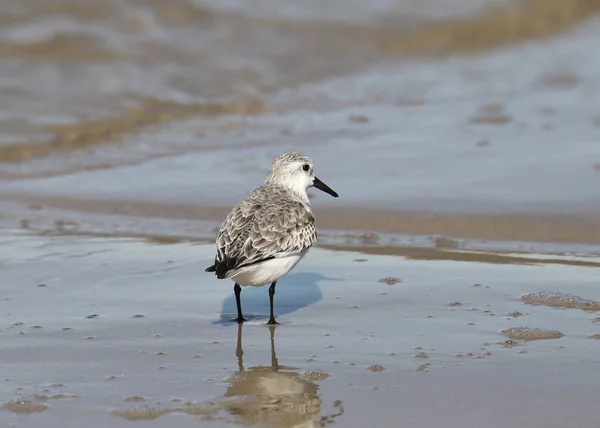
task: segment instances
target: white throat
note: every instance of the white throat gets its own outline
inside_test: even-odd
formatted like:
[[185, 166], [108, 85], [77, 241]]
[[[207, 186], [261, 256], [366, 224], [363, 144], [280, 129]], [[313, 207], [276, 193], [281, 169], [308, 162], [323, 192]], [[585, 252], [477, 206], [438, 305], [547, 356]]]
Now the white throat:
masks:
[[301, 183], [299, 183], [295, 186], [286, 186], [289, 191], [290, 191], [296, 196], [308, 207], [310, 207], [310, 202], [308, 196], [306, 187]]

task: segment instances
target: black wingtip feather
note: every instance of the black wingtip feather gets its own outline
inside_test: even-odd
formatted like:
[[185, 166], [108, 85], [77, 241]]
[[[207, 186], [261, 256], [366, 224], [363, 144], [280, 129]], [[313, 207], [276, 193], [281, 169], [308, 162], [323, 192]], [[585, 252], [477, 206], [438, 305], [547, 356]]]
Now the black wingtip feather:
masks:
[[226, 263], [220, 262], [222, 263], [216, 263], [209, 267], [204, 270], [207, 272], [215, 272], [216, 275], [218, 279], [223, 279], [227, 276], [226, 275], [229, 270], [229, 268]]
[[227, 259], [223, 261], [219, 262], [215, 262], [215, 264], [205, 269], [206, 272], [216, 272], [217, 279], [223, 279], [227, 277], [227, 275], [231, 269], [237, 269], [249, 266], [263, 262], [274, 258], [274, 256], [270, 256], [263, 259], [250, 263], [244, 264], [237, 266], [237, 259]]

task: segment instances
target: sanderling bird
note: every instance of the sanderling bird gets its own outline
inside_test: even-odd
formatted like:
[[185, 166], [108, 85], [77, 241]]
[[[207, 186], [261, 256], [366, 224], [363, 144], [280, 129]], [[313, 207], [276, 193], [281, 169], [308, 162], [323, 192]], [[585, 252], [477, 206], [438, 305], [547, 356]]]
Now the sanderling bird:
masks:
[[216, 254], [214, 264], [206, 269], [207, 272], [214, 272], [219, 279], [230, 279], [235, 282], [234, 289], [238, 315], [236, 320], [239, 324], [245, 321], [242, 315], [240, 299], [241, 286], [263, 286], [270, 283], [269, 293], [270, 303], [270, 318], [267, 324], [278, 324], [275, 320], [273, 312], [273, 300], [276, 284], [279, 279], [289, 273], [306, 254], [317, 238], [315, 223], [306, 189], [313, 186], [337, 198], [338, 194], [320, 180], [314, 174], [312, 161], [307, 157], [297, 153], [285, 153], [275, 159], [264, 184], [256, 189], [241, 202], [232, 209], [219, 230], [216, 241]]

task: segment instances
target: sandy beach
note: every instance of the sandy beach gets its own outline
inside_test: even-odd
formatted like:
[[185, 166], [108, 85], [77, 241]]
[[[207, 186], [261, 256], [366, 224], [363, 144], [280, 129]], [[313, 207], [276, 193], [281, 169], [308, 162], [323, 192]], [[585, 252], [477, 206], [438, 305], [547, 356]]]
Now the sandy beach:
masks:
[[[10, 0], [0, 5], [0, 332], [0, 427], [131, 427], [382, 427], [597, 428], [599, 381], [596, 352], [600, 343], [600, 119], [599, 0], [316, 1], [176, 0], [172, 1]], [[261, 183], [274, 157], [293, 150], [313, 158], [316, 175], [340, 194], [339, 199], [309, 190], [319, 234], [318, 244], [277, 289], [274, 308], [281, 325], [269, 329], [267, 288], [243, 289], [244, 314], [251, 319], [241, 327], [231, 321], [235, 310], [233, 285], [203, 271], [212, 262], [216, 229], [232, 206]]]

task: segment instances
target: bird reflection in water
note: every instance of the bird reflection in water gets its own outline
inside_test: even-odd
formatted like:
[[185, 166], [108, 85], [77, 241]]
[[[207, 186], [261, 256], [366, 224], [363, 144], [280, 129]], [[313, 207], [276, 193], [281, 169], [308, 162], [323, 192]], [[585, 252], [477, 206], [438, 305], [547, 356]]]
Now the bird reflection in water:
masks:
[[321, 411], [321, 399], [317, 393], [318, 387], [315, 383], [303, 378], [293, 367], [280, 366], [275, 351], [275, 333], [276, 325], [270, 325], [271, 365], [252, 367], [246, 370], [243, 364], [242, 333], [243, 325], [239, 323], [236, 354], [238, 362], [238, 371], [229, 381], [230, 385], [224, 395], [226, 399], [223, 404], [226, 410], [235, 417], [237, 423], [248, 426], [258, 425], [276, 428], [307, 428], [320, 427], [333, 422], [335, 417], [344, 412], [340, 402], [333, 405], [340, 410], [339, 414], [321, 417], [317, 422], [314, 417]]

